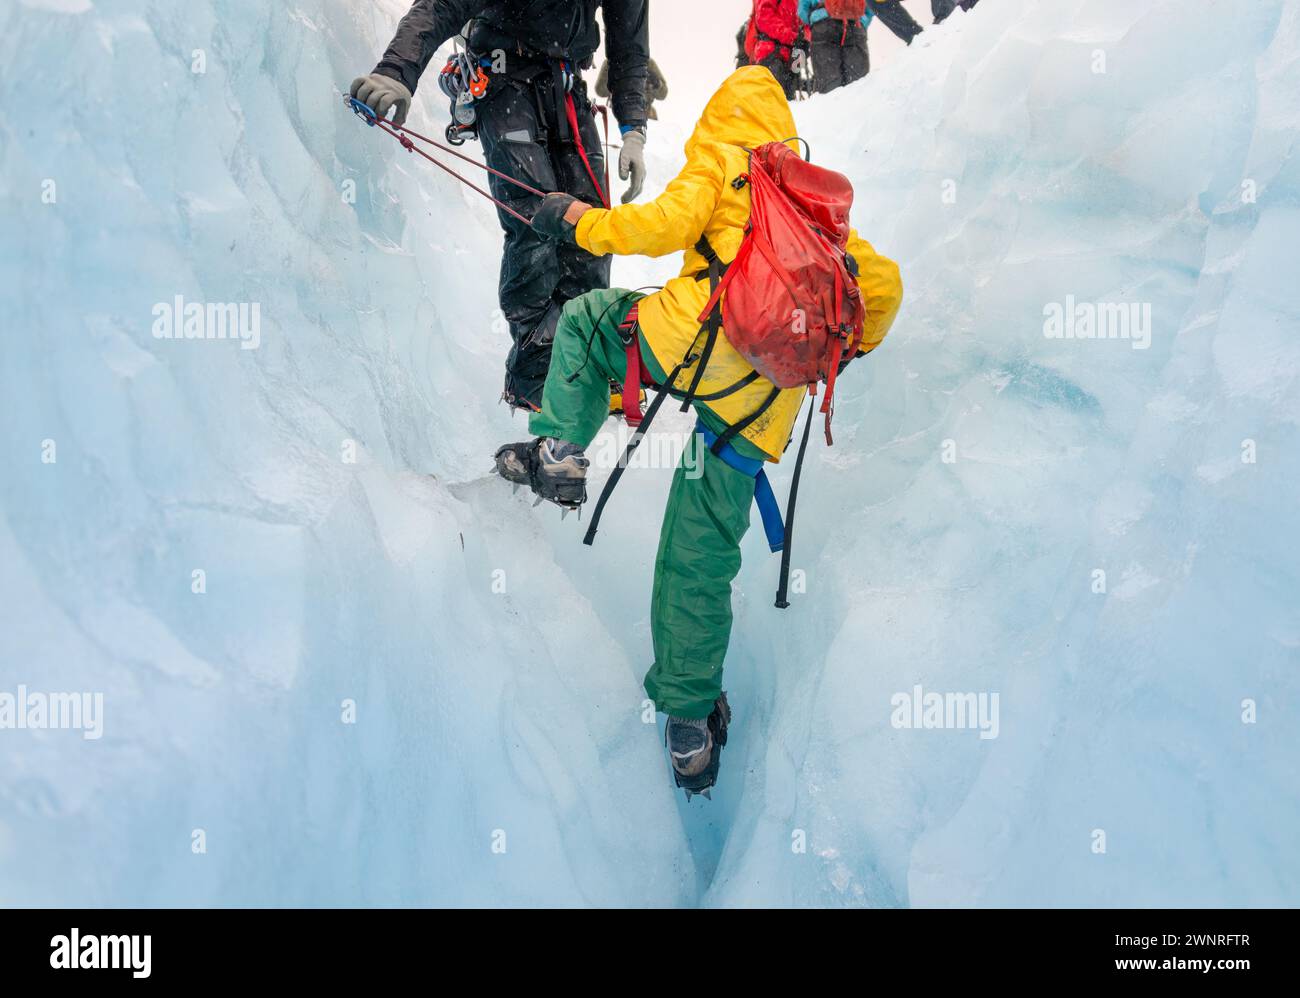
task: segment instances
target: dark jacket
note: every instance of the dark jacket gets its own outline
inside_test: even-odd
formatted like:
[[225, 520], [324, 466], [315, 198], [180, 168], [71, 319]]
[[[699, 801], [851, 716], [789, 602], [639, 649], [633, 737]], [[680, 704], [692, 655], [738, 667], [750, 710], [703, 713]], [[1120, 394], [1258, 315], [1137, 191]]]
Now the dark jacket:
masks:
[[867, 8], [879, 18], [890, 30], [907, 44], [910, 45], [915, 37], [923, 31], [922, 27], [903, 6], [901, 0], [867, 0]]
[[577, 67], [589, 66], [601, 40], [594, 13], [601, 7], [607, 34], [604, 46], [611, 66], [610, 83], [614, 113], [623, 125], [642, 125], [646, 119], [647, 62], [649, 57], [647, 0], [415, 0], [409, 12], [401, 19], [396, 35], [374, 71], [399, 80], [414, 93], [419, 79], [437, 49], [469, 22], [468, 41], [470, 49], [484, 57], [501, 48], [510, 56], [541, 57], [570, 60]]

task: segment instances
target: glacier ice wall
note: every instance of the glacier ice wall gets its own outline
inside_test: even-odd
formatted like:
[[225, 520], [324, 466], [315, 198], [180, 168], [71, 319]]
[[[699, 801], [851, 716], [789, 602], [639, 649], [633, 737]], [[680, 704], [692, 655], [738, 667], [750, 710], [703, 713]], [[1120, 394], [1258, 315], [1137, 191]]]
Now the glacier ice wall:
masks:
[[[0, 688], [103, 692], [104, 737], [61, 731], [0, 731], [0, 903], [169, 904], [1293, 904], [1300, 900], [1298, 776], [1297, 309], [1289, 293], [1297, 231], [1300, 18], [1293, 4], [1207, 0], [1000, 0], [932, 31], [879, 74], [796, 111], [815, 158], [852, 174], [860, 230], [903, 265], [908, 302], [885, 347], [841, 383], [835, 449], [814, 451], [803, 492], [796, 559], [808, 588], [784, 615], [770, 608], [775, 566], [756, 536], [747, 539], [727, 678], [737, 722], [714, 803], [685, 805], [670, 793], [657, 733], [642, 711], [651, 564], [668, 473], [650, 467], [629, 473], [594, 550], [581, 547], [578, 528], [484, 478], [492, 448], [526, 432], [496, 404], [505, 335], [494, 309], [498, 230], [483, 203], [348, 117], [333, 96], [386, 40], [402, 1], [24, 0], [0, 18], [0, 303], [5, 314], [0, 547]], [[260, 304], [261, 345], [154, 338], [152, 309], [177, 297]], [[890, 698], [915, 688], [1000, 694], [999, 735], [893, 727]], [[1044, 306], [1073, 301], [1150, 304], [1151, 343], [1046, 338]], [[655, 125], [651, 187], [672, 175], [689, 121]], [[663, 278], [673, 262], [618, 261], [614, 279], [631, 287]], [[416, 119], [435, 130], [446, 113], [428, 85]], [[25, 81], [53, 86], [34, 112]]]
[[[801, 624], [744, 650], [770, 662], [761, 745], [710, 900], [935, 905], [1295, 904], [1300, 876], [1291, 847], [1300, 819], [1295, 712], [1300, 699], [1300, 523], [1294, 497], [1300, 489], [1300, 346], [1290, 250], [1297, 226], [1300, 14], [1292, 4], [1063, 2], [985, 4], [863, 84], [801, 108], [801, 132], [822, 139], [824, 159], [852, 164], [858, 225], [901, 262], [909, 295], [897, 327], [863, 378], [849, 379], [836, 419], [846, 430], [811, 479], [803, 523], [854, 523], [849, 533], [804, 527], [799, 539], [811, 582]], [[982, 740], [972, 731], [898, 729], [891, 722], [891, 696], [922, 691], [1000, 693], [1000, 736]], [[1151, 305], [1151, 342], [1047, 338], [1044, 308], [1074, 301]], [[809, 856], [790, 856], [790, 829], [806, 831]], [[1242, 723], [1244, 700], [1257, 703], [1258, 723]]]
[[[96, 3], [65, 10], [29, 3], [6, 15], [2, 58], [5, 314], [4, 396], [3, 689], [100, 690], [105, 696], [104, 738], [90, 742], [67, 732], [3, 732], [0, 803], [0, 900], [109, 903], [685, 903], [698, 893], [689, 851], [641, 704], [641, 663], [616, 637], [625, 622], [596, 615], [571, 532], [480, 483], [495, 445], [525, 432], [497, 405], [504, 334], [494, 316], [496, 221], [452, 182], [396, 155], [332, 96], [386, 41], [399, 6], [325, 2]], [[152, 307], [179, 295], [193, 302], [259, 302], [261, 344], [154, 339]], [[52, 52], [60, 54], [54, 114], [16, 116], [25, 80], [48, 71]], [[41, 464], [45, 440], [57, 445], [55, 464]], [[192, 851], [194, 830], [205, 832], [206, 854]], [[55, 181], [56, 203], [42, 201], [45, 179]], [[194, 571], [205, 572], [205, 594], [192, 592]], [[342, 724], [346, 701], [355, 702], [356, 724]]]

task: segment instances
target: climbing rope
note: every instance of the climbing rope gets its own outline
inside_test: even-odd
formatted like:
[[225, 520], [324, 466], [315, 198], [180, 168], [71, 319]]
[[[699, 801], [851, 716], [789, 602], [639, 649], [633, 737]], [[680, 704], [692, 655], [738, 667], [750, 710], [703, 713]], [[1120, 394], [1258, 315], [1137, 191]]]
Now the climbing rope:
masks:
[[531, 226], [532, 221], [482, 187], [476, 184], [426, 151], [416, 146], [417, 141], [449, 154], [483, 170], [535, 196], [544, 198], [547, 194], [449, 146], [431, 139], [401, 125], [396, 125], [378, 117], [370, 107], [353, 97], [345, 96], [345, 104], [359, 117], [372, 127], [377, 127], [397, 140], [408, 151], [421, 156], [495, 204], [499, 208], [520, 221]]

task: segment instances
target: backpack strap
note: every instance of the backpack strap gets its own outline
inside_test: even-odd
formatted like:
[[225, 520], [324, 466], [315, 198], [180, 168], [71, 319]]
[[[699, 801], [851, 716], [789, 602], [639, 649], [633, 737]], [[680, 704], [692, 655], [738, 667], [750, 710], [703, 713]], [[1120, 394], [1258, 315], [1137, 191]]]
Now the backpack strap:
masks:
[[[721, 304], [717, 291], [726, 268], [721, 262], [705, 235], [701, 235], [695, 246], [696, 251], [704, 257], [708, 265], [711, 307], [704, 321], [704, 329], [708, 332], [690, 386], [682, 399], [681, 412], [686, 412], [697, 396], [697, 392], [715, 346], [722, 322]], [[671, 387], [673, 379], [669, 379], [667, 386]]]
[[[836, 339], [828, 360], [826, 378], [827, 390], [820, 409], [825, 415], [825, 437], [828, 446], [834, 445], [831, 430], [831, 422], [833, 414], [833, 398], [840, 364], [849, 346], [850, 335], [843, 322], [842, 311], [842, 281], [840, 269], [835, 269], [833, 321]], [[851, 348], [856, 350], [855, 343]]]
[[[731, 467], [755, 480], [754, 499], [759, 511], [770, 551], [774, 553], [783, 550], [785, 534], [780, 510], [761, 459], [743, 457], [733, 446], [727, 444], [717, 456]], [[696, 430], [711, 451], [718, 437], [701, 421], [697, 421]]]
[[770, 392], [759, 406], [751, 413], [736, 423], [731, 425], [719, 436], [711, 448], [715, 456], [720, 456], [721, 451], [730, 444], [734, 438], [753, 423], [769, 409], [781, 392], [780, 388], [773, 386]]
[[778, 588], [774, 605], [778, 608], [784, 609], [790, 606], [788, 599], [788, 587], [795, 511], [798, 489], [816, 403], [814, 397], [810, 403], [792, 478], [785, 516], [785, 528]]
[[[753, 383], [761, 376], [758, 371], [754, 370], [724, 388], [706, 395], [696, 395], [693, 401], [700, 402], [716, 401], [729, 396]], [[673, 398], [680, 399], [686, 396], [684, 391], [655, 383], [651, 381], [649, 373], [643, 368], [643, 383], [648, 384], [658, 390], [666, 390]]]
[[[601, 516], [606, 505], [623, 472], [630, 462], [632, 456], [647, 433], [664, 400], [669, 396], [669, 392], [661, 389], [646, 411], [642, 420], [631, 435], [618, 463], [609, 476], [595, 506], [590, 524], [583, 540], [584, 545], [593, 545]], [[668, 374], [667, 383], [671, 384], [678, 376], [693, 355], [689, 355]]]
[[715, 401], [727, 397], [752, 383], [761, 376], [757, 370], [752, 371], [724, 389], [705, 395], [695, 395], [695, 401], [702, 402]]
[[[667, 376], [665, 386], [660, 389], [627, 443], [617, 465], [611, 473], [596, 503], [583, 543], [589, 546], [593, 544], [603, 511], [631, 458], [647, 433], [664, 400], [673, 394], [667, 389], [696, 355], [688, 355]], [[725, 454], [729, 452], [739, 460], [745, 460], [731, 448], [731, 440], [771, 407], [781, 390], [775, 386], [761, 405], [753, 412], [715, 437], [710, 433], [706, 441], [714, 455], [726, 460]], [[756, 482], [756, 495], [768, 534], [769, 544], [773, 543], [775, 535], [769, 521], [772, 513], [776, 512], [779, 524], [779, 512], [772, 497], [770, 504], [759, 499], [758, 491], [772, 492], [765, 475], [763, 483]], [[787, 517], [794, 511], [791, 503]], [[735, 390], [739, 383], [727, 391]], [[781, 549], [774, 546], [773, 551]]]

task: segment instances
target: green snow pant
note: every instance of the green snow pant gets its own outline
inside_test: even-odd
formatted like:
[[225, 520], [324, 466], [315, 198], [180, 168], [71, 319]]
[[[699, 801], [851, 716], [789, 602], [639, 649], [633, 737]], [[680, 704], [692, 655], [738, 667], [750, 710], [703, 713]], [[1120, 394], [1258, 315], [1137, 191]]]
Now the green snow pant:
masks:
[[[706, 718], [721, 690], [722, 670], [732, 627], [731, 584], [741, 565], [740, 542], [748, 528], [755, 481], [714, 456], [695, 433], [675, 473], [663, 519], [655, 569], [651, 611], [654, 663], [643, 681], [658, 710], [678, 717]], [[541, 411], [530, 415], [529, 429], [535, 435], [556, 438], [587, 447], [608, 416], [610, 381], [622, 382], [626, 372], [626, 354], [617, 329], [630, 307], [642, 295], [621, 289], [599, 289], [574, 298], [565, 305], [557, 328]], [[641, 336], [642, 360], [655, 382], [662, 384], [666, 375]], [[696, 403], [697, 416], [716, 434], [727, 426], [704, 405]], [[744, 458], [763, 458], [762, 451], [737, 436], [732, 445]]]

